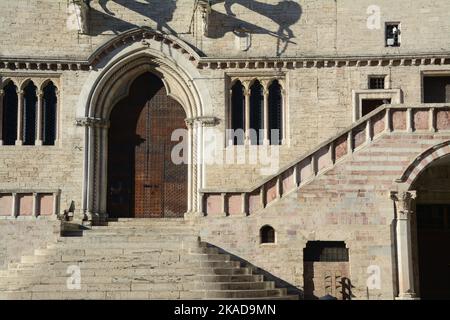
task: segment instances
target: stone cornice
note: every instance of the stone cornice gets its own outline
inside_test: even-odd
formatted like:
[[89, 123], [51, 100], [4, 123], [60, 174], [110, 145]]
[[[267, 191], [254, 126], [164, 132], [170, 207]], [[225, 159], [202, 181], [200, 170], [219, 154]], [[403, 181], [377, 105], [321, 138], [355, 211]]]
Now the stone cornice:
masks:
[[439, 65], [450, 65], [450, 52], [408, 54], [402, 55], [342, 56], [305, 56], [278, 58], [272, 57], [237, 58], [217, 57], [212, 58], [200, 56], [197, 52], [186, 43], [176, 37], [153, 30], [144, 28], [130, 30], [100, 46], [87, 60], [57, 59], [49, 59], [42, 57], [31, 58], [17, 57], [0, 57], [0, 71], [5, 70], [9, 71], [20, 70], [54, 71], [65, 70], [77, 70], [88, 71], [95, 68], [104, 57], [117, 48], [139, 41], [145, 46], [150, 39], [162, 42], [185, 55], [198, 69], [262, 70], [266, 69], [271, 70], [307, 68], [357, 67], [404, 66]]

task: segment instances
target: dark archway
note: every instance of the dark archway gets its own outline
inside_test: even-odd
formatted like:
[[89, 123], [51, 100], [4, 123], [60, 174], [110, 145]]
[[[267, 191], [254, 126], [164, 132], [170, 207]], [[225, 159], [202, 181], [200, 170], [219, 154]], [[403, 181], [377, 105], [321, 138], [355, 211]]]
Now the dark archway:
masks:
[[187, 210], [187, 182], [188, 172], [187, 163], [175, 164], [171, 158], [171, 153], [174, 146], [180, 142], [171, 140], [172, 132], [177, 129], [186, 129], [185, 121], [186, 115], [184, 110], [178, 102], [168, 96], [161, 79], [150, 73], [145, 73], [137, 78], [131, 85], [128, 96], [122, 100], [113, 108], [110, 118], [111, 124], [108, 137], [108, 187], [107, 210], [110, 218], [129, 217], [143, 218], [182, 217]]
[[450, 155], [433, 162], [419, 175], [412, 188], [417, 191], [417, 197], [416, 210], [417, 214], [412, 226], [413, 234], [413, 248], [416, 258], [414, 259], [415, 277], [416, 284], [419, 288], [419, 296], [423, 299], [450, 299], [450, 250], [447, 249], [450, 247]]

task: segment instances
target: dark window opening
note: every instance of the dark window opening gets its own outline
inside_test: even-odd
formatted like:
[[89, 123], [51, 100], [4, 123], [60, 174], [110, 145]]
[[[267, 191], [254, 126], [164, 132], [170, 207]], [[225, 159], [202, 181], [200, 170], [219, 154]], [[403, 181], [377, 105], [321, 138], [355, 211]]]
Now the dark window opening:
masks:
[[280, 145], [283, 138], [282, 131], [282, 98], [281, 87], [278, 81], [276, 80], [272, 82], [269, 88], [269, 130], [270, 144], [275, 145]]
[[262, 244], [267, 243], [275, 243], [275, 232], [274, 228], [268, 225], [264, 226], [260, 229], [260, 239]]
[[43, 91], [43, 103], [42, 126], [42, 133], [43, 145], [55, 145], [56, 135], [57, 109], [57, 103], [56, 88], [52, 82], [49, 82], [46, 86]]
[[349, 255], [348, 250], [346, 247], [345, 242], [341, 241], [309, 241], [306, 246], [304, 250], [304, 261], [313, 262], [349, 262]]
[[2, 137], [4, 145], [14, 145], [17, 138], [17, 126], [18, 104], [17, 88], [13, 82], [9, 82], [4, 88], [3, 107]]
[[245, 114], [245, 105], [244, 88], [241, 82], [237, 81], [233, 86], [231, 92], [232, 95], [231, 100], [231, 124], [233, 144], [236, 145], [243, 145], [244, 143]]
[[372, 76], [370, 77], [369, 78], [369, 89], [385, 89], [385, 76]]
[[424, 103], [450, 103], [450, 76], [427, 76], [423, 78], [424, 92]]
[[367, 115], [375, 110], [381, 106], [385, 104], [391, 104], [391, 99], [364, 99], [362, 100], [361, 111], [361, 117], [363, 117]]
[[264, 102], [263, 87], [259, 81], [255, 81], [251, 87], [250, 105], [250, 136], [251, 144], [256, 145], [262, 145], [264, 136], [263, 132], [264, 124]]
[[389, 47], [399, 47], [400, 45], [400, 24], [398, 23], [390, 23], [386, 24], [386, 46]]
[[23, 123], [23, 145], [34, 145], [36, 138], [36, 105], [37, 99], [36, 92], [36, 88], [33, 82], [31, 80], [24, 89], [24, 100]]

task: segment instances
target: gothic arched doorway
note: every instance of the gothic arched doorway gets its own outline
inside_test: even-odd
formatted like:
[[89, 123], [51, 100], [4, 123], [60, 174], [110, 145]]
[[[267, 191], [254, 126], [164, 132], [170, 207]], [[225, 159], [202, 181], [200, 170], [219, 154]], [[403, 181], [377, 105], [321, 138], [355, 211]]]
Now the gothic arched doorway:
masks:
[[414, 247], [416, 255], [414, 266], [416, 270], [416, 282], [419, 286], [419, 296], [423, 299], [450, 299], [450, 250], [447, 249], [450, 247], [450, 155], [430, 163], [429, 167], [422, 172], [414, 184], [413, 189], [417, 190], [416, 217], [413, 221], [416, 225], [412, 229], [417, 232], [413, 235], [413, 243], [418, 244]]
[[167, 217], [182, 217], [187, 210], [188, 168], [186, 163], [177, 164], [172, 161], [171, 153], [173, 148], [180, 141], [171, 141], [172, 132], [178, 129], [186, 129], [185, 121], [186, 113], [179, 103], [167, 95], [164, 85], [160, 78], [151, 73], [147, 72], [138, 77], [131, 85], [128, 96], [116, 104], [111, 113], [108, 140], [108, 184], [107, 207], [109, 218], [126, 217], [148, 218]]

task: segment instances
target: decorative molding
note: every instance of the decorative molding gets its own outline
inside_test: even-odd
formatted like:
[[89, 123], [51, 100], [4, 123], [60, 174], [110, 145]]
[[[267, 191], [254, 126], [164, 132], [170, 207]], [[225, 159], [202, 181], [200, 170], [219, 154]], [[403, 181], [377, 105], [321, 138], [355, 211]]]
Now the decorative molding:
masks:
[[84, 118], [77, 118], [75, 121], [75, 125], [77, 126], [94, 127], [105, 128], [109, 127], [109, 121], [104, 119], [90, 117], [86, 117]]
[[220, 123], [220, 119], [216, 117], [205, 116], [201, 116], [199, 117], [189, 118], [185, 120], [187, 125], [191, 126], [195, 124], [195, 123], [199, 123], [204, 127], [213, 127], [219, 124]]
[[[0, 57], [0, 70], [14, 70], [64, 71], [68, 70], [79, 71], [88, 71], [93, 69], [111, 52], [135, 42], [140, 42], [149, 47], [148, 39], [163, 43], [180, 52], [199, 69], [244, 69], [248, 70], [261, 69], [290, 69], [313, 68], [358, 67], [375, 67], [439, 65], [450, 65], [450, 52], [428, 53], [418, 53], [403, 55], [361, 56], [315, 56], [281, 57], [227, 58], [228, 57], [208, 58], [202, 53], [194, 49], [191, 45], [175, 36], [146, 27], [139, 27], [127, 31], [108, 41], [97, 49], [86, 59], [72, 59], [58, 58], [50, 59], [43, 57]], [[202, 9], [202, 4], [198, 4]]]
[[198, 9], [200, 14], [202, 25], [202, 31], [204, 36], [208, 36], [209, 20], [209, 16], [211, 12], [211, 5], [210, 0], [198, 0], [197, 5], [197, 11]]
[[390, 194], [390, 198], [395, 202], [397, 210], [397, 220], [408, 220], [413, 212], [413, 207], [414, 201], [417, 197], [417, 192], [415, 191], [401, 191], [403, 192], [392, 191]]

